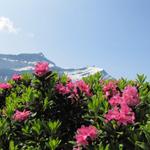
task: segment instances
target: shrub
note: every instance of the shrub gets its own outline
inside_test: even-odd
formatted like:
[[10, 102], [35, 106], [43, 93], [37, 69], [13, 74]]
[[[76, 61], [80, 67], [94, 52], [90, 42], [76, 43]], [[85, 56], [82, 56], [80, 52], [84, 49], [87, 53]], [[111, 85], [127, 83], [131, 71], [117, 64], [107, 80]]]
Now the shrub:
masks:
[[150, 83], [146, 81], [146, 77], [143, 75], [138, 75], [135, 81], [123, 79], [115, 80], [103, 80], [101, 75], [98, 73], [90, 76], [79, 81], [73, 81], [65, 75], [60, 77], [56, 72], [52, 72], [48, 67], [48, 63], [44, 62], [39, 62], [36, 66], [33, 74], [14, 75], [8, 83], [0, 83], [0, 149], [5, 150], [19, 150], [17, 149], [26, 150], [74, 150], [130, 150], [148, 150], [150, 146]]

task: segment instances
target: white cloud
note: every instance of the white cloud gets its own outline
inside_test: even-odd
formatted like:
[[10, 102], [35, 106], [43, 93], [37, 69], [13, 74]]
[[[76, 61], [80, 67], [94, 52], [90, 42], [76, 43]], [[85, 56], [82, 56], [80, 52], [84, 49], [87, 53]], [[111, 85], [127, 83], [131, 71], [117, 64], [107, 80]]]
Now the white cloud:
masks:
[[3, 16], [0, 16], [0, 32], [4, 31], [10, 33], [18, 34], [19, 32], [20, 36], [31, 38], [34, 38], [35, 36], [35, 34], [31, 32], [27, 32], [23, 30], [20, 28], [16, 28], [16, 27], [12, 21], [8, 18]]
[[18, 30], [14, 25], [14, 24], [9, 18], [5, 17], [1, 16], [3, 17], [0, 17], [0, 31], [5, 31], [11, 33], [17, 33], [18, 31]]

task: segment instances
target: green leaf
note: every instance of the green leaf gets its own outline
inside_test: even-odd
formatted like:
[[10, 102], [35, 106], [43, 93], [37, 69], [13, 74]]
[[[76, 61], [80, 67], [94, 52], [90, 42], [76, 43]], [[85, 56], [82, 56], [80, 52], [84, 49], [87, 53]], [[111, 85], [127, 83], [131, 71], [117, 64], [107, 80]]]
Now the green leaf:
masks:
[[60, 126], [61, 124], [61, 122], [59, 121], [52, 121], [54, 122], [50, 121], [47, 123], [47, 125], [52, 134], [55, 134]]
[[35, 120], [33, 124], [32, 128], [33, 132], [34, 130], [39, 136], [41, 132], [42, 125], [41, 121], [38, 119], [39, 120]]
[[146, 80], [147, 77], [143, 74], [141, 75], [137, 74], [137, 81], [139, 84], [143, 84]]
[[64, 73], [61, 77], [60, 81], [62, 84], [66, 84], [67, 82], [68, 76], [65, 74]]
[[145, 143], [144, 142], [136, 141], [135, 143], [136, 147], [138, 147], [144, 150], [149, 150], [149, 146]]
[[54, 150], [58, 147], [61, 142], [62, 141], [58, 139], [54, 139], [50, 138], [47, 144], [47, 147], [51, 149], [49, 150]]
[[9, 143], [9, 150], [18, 150], [18, 146], [15, 146], [14, 141], [12, 139]]

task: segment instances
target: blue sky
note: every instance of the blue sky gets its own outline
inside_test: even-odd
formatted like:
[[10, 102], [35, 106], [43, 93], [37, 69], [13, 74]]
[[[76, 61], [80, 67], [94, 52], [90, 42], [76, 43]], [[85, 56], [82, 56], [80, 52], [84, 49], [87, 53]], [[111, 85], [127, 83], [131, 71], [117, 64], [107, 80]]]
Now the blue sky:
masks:
[[134, 79], [137, 73], [145, 73], [150, 80], [150, 59], [149, 61], [150, 53], [150, 0], [20, 0], [0, 0], [0, 53], [7, 53], [11, 54], [22, 53], [32, 53], [43, 52], [49, 59], [53, 61], [59, 66], [67, 68], [75, 68], [94, 65], [98, 67], [103, 68], [114, 77], [118, 78], [122, 76]]

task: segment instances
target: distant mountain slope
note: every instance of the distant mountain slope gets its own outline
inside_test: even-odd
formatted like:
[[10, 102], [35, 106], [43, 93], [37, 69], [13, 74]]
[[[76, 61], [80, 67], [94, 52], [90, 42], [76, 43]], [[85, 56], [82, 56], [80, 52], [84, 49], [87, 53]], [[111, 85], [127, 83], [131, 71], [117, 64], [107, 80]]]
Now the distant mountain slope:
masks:
[[76, 80], [78, 80], [83, 78], [84, 77], [88, 77], [86, 76], [92, 75], [98, 72], [101, 72], [104, 78], [107, 79], [112, 77], [108, 74], [107, 73], [104, 69], [101, 69], [97, 67], [84, 67], [84, 68], [69, 70], [69, 69], [63, 72], [66, 73], [71, 79]]
[[78, 80], [82, 78], [83, 77], [90, 76], [88, 75], [94, 74], [97, 72], [102, 72], [104, 78], [110, 78], [111, 76], [103, 69], [101, 69], [97, 67], [87, 67], [76, 69], [64, 69], [55, 65], [55, 63], [47, 59], [43, 54], [44, 53], [38, 53], [34, 54], [20, 54], [16, 55], [4, 54], [0, 54], [0, 81], [5, 81], [11, 78], [14, 73], [23, 74], [21, 73], [28, 72], [32, 72], [36, 63], [40, 61], [46, 61], [48, 62], [51, 69], [54, 70], [58, 71], [59, 74], [61, 74], [65, 73], [74, 80]]

